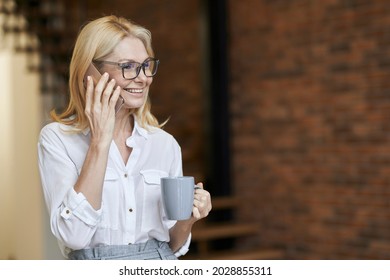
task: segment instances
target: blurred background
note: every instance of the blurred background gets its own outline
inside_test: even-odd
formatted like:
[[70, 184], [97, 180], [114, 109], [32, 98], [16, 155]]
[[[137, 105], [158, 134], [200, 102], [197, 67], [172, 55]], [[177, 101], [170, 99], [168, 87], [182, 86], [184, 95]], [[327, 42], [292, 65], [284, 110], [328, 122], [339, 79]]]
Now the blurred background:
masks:
[[152, 33], [155, 52], [162, 64], [151, 88], [152, 111], [161, 122], [170, 117], [165, 130], [174, 135], [182, 147], [184, 172], [203, 182], [212, 195], [214, 208], [209, 217], [194, 228], [192, 247], [186, 259], [390, 259], [390, 2], [386, 0], [176, 0], [112, 1], [72, 0], [0, 0], [0, 126], [1, 130], [0, 203], [0, 259], [61, 259], [57, 245], [50, 232], [37, 169], [37, 137], [42, 126], [49, 122], [48, 112], [52, 109], [62, 110], [67, 102], [68, 67], [74, 42], [81, 25], [94, 18], [112, 14], [125, 17], [147, 27]]

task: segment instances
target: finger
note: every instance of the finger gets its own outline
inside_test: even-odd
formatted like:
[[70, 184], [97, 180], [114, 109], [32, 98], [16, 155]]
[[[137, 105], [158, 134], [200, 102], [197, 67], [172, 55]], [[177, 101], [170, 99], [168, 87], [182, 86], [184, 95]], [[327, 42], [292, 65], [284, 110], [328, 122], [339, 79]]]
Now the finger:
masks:
[[212, 198], [211, 197], [209, 192], [203, 189], [199, 189], [195, 190], [194, 196], [196, 197], [199, 196], [203, 196], [207, 198], [208, 199]]
[[200, 196], [207, 196], [208, 192], [202, 189], [199, 189], [195, 190], [195, 194], [194, 192], [195, 197]]
[[197, 201], [201, 202], [202, 203], [208, 203], [209, 200], [208, 200], [207, 196], [202, 195], [202, 197], [201, 195], [198, 199], [197, 197]]
[[194, 203], [193, 215], [198, 219], [200, 219], [208, 216], [211, 209], [210, 205], [206, 204], [197, 206]]
[[193, 207], [193, 215], [196, 219], [200, 219], [201, 217], [201, 215], [197, 207]]
[[85, 96], [85, 111], [88, 115], [90, 113], [92, 104], [93, 88], [93, 82], [90, 76], [88, 76], [87, 79], [87, 86]]
[[109, 101], [109, 105], [111, 108], [115, 108], [116, 104], [118, 101], [120, 95], [121, 89], [121, 87], [119, 86], [117, 86], [114, 91]]
[[101, 99], [103, 90], [105, 87], [107, 83], [109, 77], [108, 73], [104, 73], [97, 84], [96, 85], [94, 91], [94, 105], [100, 105], [101, 103]]
[[117, 82], [113, 79], [111, 79], [110, 83], [109, 81], [102, 95], [102, 99], [101, 101], [103, 105], [104, 106], [108, 106], [108, 104], [112, 94], [113, 94], [114, 87], [116, 83]]
[[201, 213], [200, 209], [201, 209], [205, 208], [206, 204], [204, 201], [196, 200], [194, 200], [193, 204]]
[[197, 192], [198, 194], [200, 190], [203, 190], [203, 183], [199, 183], [195, 186], [194, 190], [195, 188], [195, 195]]
[[200, 208], [204, 209], [208, 211], [211, 211], [212, 207], [211, 198], [208, 192], [205, 191], [205, 194], [200, 195], [200, 194], [195, 195], [194, 198], [194, 205]]

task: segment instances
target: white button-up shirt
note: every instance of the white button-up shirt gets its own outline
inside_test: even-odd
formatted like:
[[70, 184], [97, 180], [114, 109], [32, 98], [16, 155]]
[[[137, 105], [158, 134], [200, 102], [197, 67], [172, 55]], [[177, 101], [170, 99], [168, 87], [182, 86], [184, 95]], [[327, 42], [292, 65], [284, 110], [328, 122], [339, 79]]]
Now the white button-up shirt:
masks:
[[[95, 247], [101, 245], [117, 245], [141, 243], [154, 238], [160, 241], [170, 241], [169, 230], [176, 222], [167, 220], [163, 208], [160, 192], [160, 178], [168, 176], [182, 176], [182, 164], [180, 147], [174, 138], [169, 134], [161, 129], [153, 128], [149, 131], [142, 128], [134, 120], [134, 129], [131, 137], [126, 140], [126, 145], [132, 148], [132, 152], [126, 165], [114, 141], [111, 143], [104, 183], [101, 209], [95, 210], [86, 199], [82, 193], [76, 193], [73, 187], [77, 180], [84, 162], [90, 141], [90, 135], [89, 130], [78, 133], [70, 132], [71, 127], [57, 123], [52, 123], [45, 126], [41, 131], [38, 146], [39, 167], [45, 200], [49, 212], [51, 229], [58, 240], [62, 253], [66, 257], [71, 250]], [[178, 257], [187, 253], [191, 238], [191, 234], [186, 243], [174, 254]]]

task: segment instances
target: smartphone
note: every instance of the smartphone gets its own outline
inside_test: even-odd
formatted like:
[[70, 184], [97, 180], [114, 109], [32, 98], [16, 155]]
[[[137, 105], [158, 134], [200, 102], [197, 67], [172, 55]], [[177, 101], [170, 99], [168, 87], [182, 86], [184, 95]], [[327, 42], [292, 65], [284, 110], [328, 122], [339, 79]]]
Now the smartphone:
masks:
[[83, 80], [85, 89], [87, 86], [87, 76], [91, 76], [92, 80], [93, 78], [94, 85], [96, 85], [100, 79], [101, 78], [101, 74], [92, 63], [91, 63], [88, 68], [85, 75]]
[[[101, 74], [92, 63], [91, 63], [88, 68], [85, 75], [83, 81], [85, 89], [87, 86], [87, 76], [89, 76], [92, 78], [94, 85], [96, 85], [100, 79], [102, 75]], [[120, 95], [116, 104], [115, 109], [115, 113], [116, 113], [120, 110], [124, 103], [124, 100], [122, 96]]]

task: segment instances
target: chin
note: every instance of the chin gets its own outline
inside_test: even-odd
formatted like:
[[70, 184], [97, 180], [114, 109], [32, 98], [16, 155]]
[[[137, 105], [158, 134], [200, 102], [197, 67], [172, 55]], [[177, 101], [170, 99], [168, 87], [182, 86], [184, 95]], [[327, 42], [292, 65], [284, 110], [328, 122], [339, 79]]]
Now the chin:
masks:
[[142, 107], [144, 103], [143, 100], [139, 102], [126, 102], [126, 100], [123, 106], [125, 108], [130, 110], [134, 109], [138, 109]]

